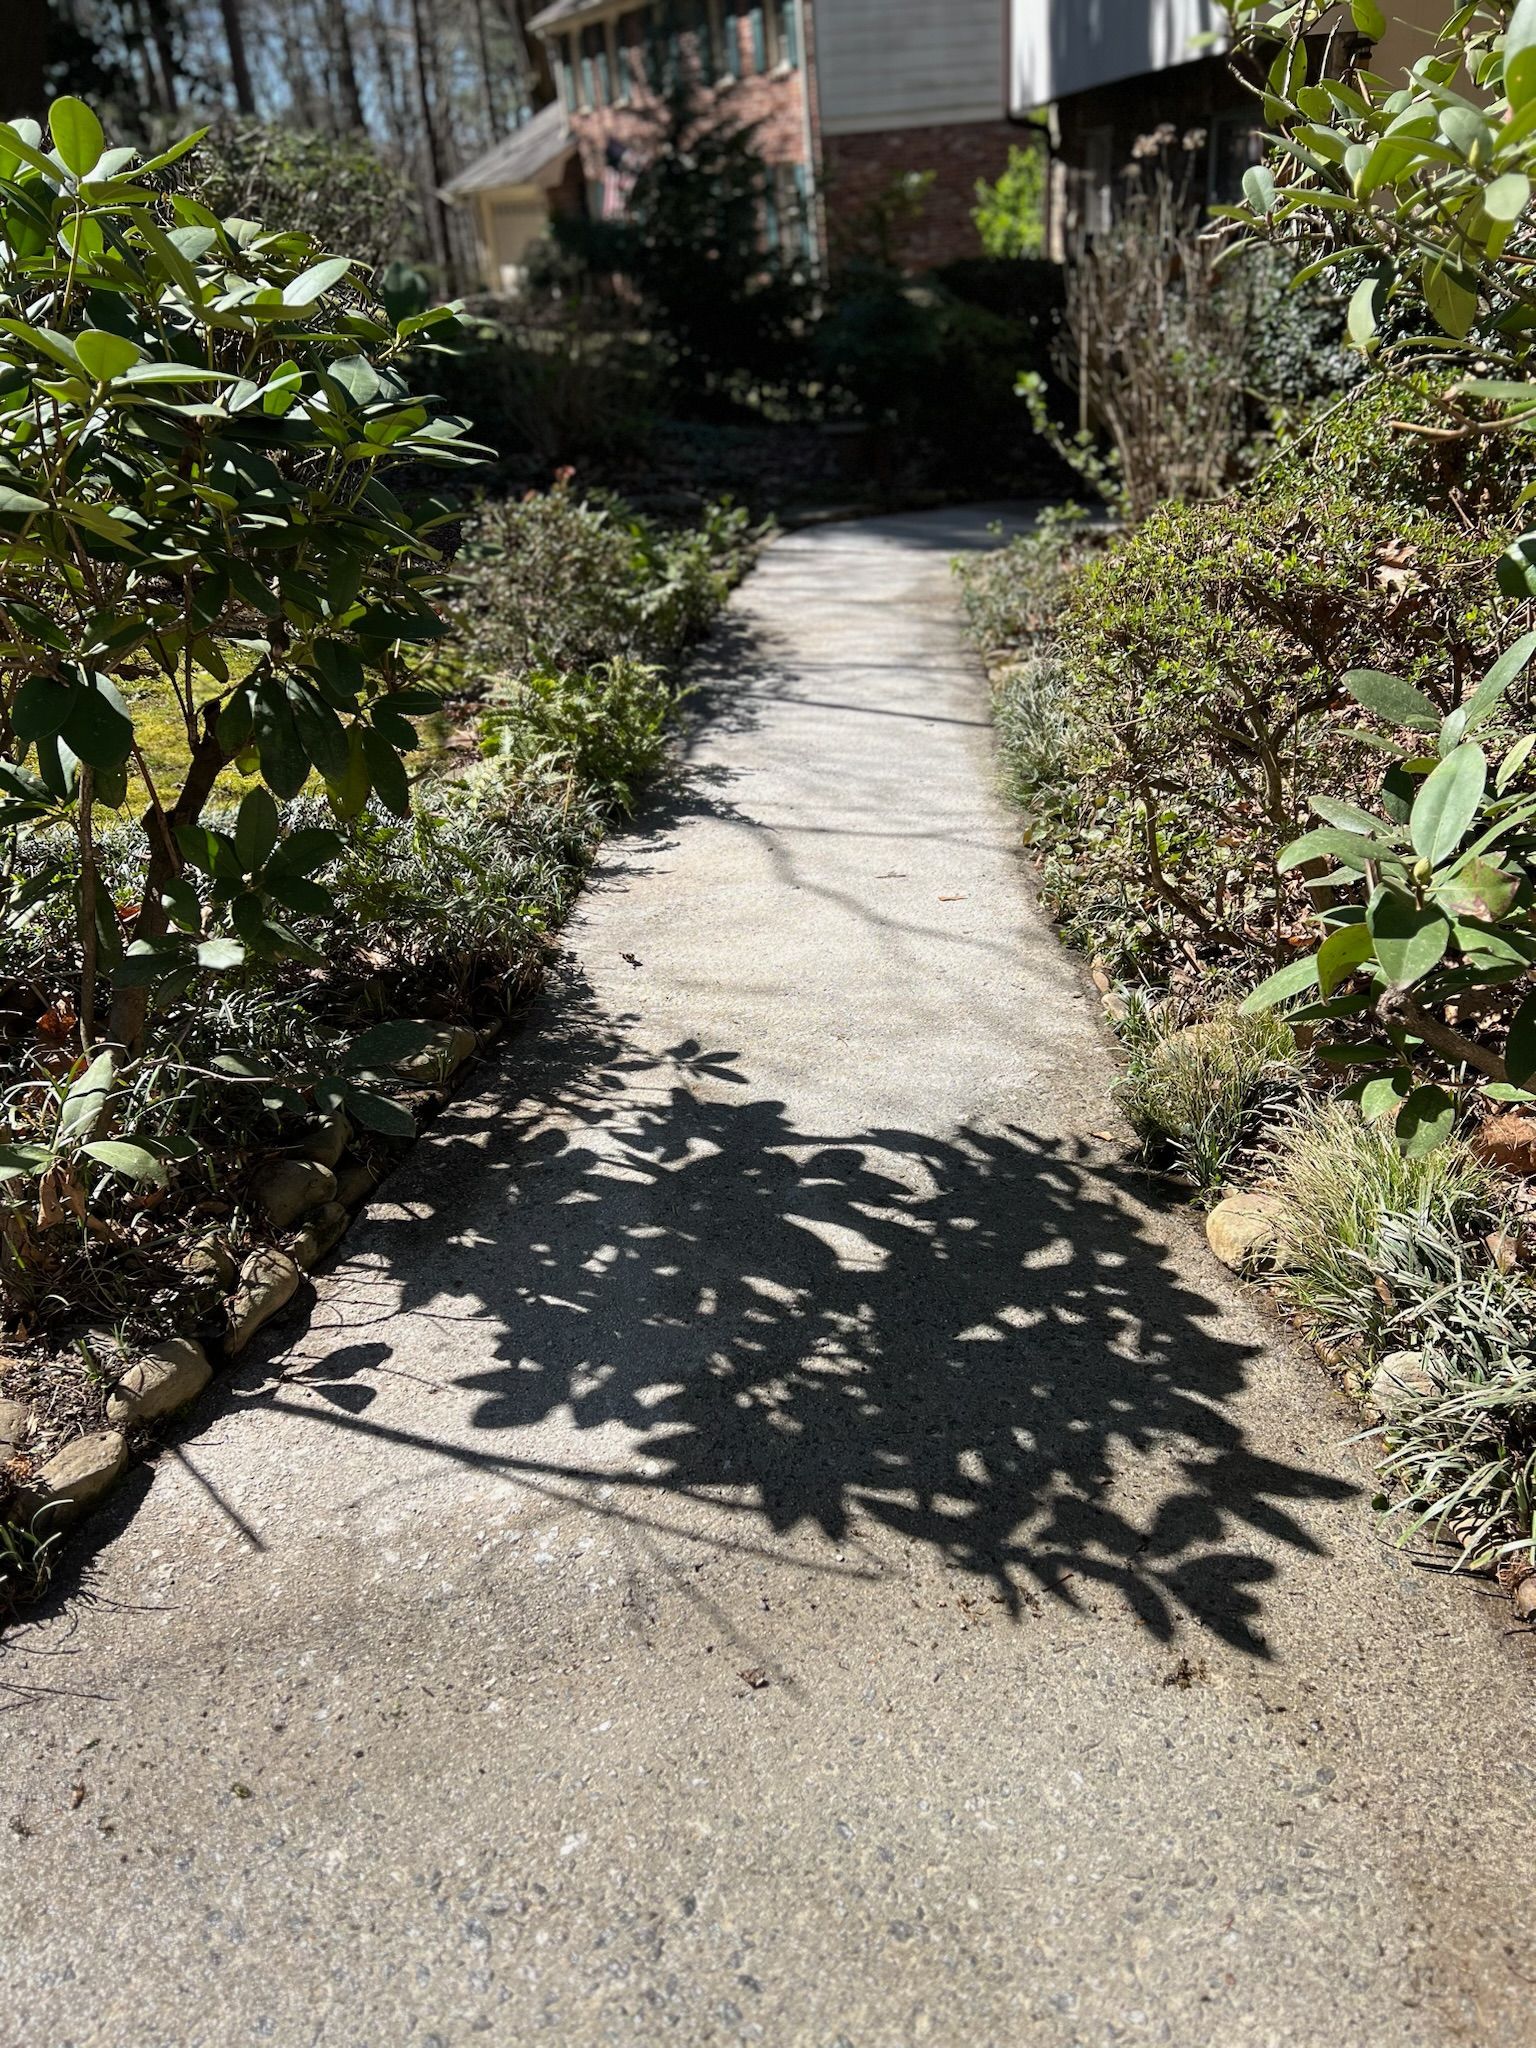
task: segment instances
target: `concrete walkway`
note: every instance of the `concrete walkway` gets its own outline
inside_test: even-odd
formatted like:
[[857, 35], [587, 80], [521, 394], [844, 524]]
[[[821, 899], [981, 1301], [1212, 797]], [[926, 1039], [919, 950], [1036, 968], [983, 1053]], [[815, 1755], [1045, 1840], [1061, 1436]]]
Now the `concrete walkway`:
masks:
[[746, 588], [717, 661], [731, 677], [677, 807], [613, 848], [531, 1024], [438, 1124], [352, 1235], [312, 1314], [209, 1400], [140, 1503], [126, 1503], [77, 1596], [18, 1635], [0, 1659], [0, 2042], [66, 2048], [446, 2048], [446, 2044], [767, 2043], [773, 2048], [1051, 2048], [1148, 2041], [1188, 2048], [1510, 2048], [1536, 2039], [1536, 1863], [1530, 1663], [1485, 1602], [1384, 1548], [1324, 1379], [1215, 1268], [1186, 1220], [1145, 1207], [1107, 1100], [1113, 1072], [1082, 977], [1037, 916], [993, 787], [984, 693], [959, 637], [946, 557], [978, 524], [922, 518], [825, 529], [780, 543]]

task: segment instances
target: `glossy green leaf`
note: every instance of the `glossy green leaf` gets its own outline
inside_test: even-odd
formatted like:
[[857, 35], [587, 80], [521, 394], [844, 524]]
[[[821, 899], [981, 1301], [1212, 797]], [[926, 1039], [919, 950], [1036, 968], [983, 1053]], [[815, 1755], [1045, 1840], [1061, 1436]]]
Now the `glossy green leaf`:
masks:
[[1517, 114], [1536, 97], [1536, 0], [1518, 0], [1504, 38], [1504, 86], [1511, 110]]
[[1266, 979], [1246, 997], [1241, 1006], [1243, 1013], [1252, 1014], [1275, 1007], [1315, 988], [1318, 984], [1318, 965], [1316, 955], [1287, 964]]
[[1375, 956], [1390, 986], [1401, 989], [1413, 986], [1437, 966], [1446, 953], [1451, 934], [1450, 922], [1438, 908], [1428, 905], [1421, 907], [1410, 897], [1397, 889], [1385, 888], [1378, 892], [1366, 914], [1375, 947]]
[[106, 142], [100, 121], [85, 103], [71, 95], [54, 100], [49, 110], [48, 125], [52, 144], [63, 164], [79, 178], [85, 178], [95, 169], [101, 158]]
[[1444, 1089], [1431, 1084], [1417, 1087], [1407, 1096], [1397, 1117], [1395, 1129], [1399, 1146], [1407, 1157], [1420, 1157], [1441, 1147], [1448, 1141], [1454, 1128], [1455, 1106], [1453, 1099]]
[[163, 1187], [169, 1181], [165, 1163], [141, 1145], [124, 1140], [104, 1140], [90, 1143], [83, 1147], [84, 1152], [96, 1162], [136, 1183], [149, 1183]]
[[1365, 708], [1394, 726], [1427, 731], [1438, 730], [1443, 716], [1428, 698], [1411, 685], [1399, 678], [1378, 671], [1361, 669], [1348, 672], [1342, 679], [1345, 689]]
[[136, 343], [122, 336], [100, 329], [88, 329], [75, 336], [74, 346], [81, 365], [97, 383], [110, 384], [141, 361], [143, 352]]
[[1326, 938], [1319, 950], [1316, 961], [1318, 984], [1322, 995], [1328, 996], [1361, 965], [1372, 958], [1374, 949], [1372, 936], [1367, 924], [1359, 923], [1339, 927]]
[[1437, 867], [1452, 858], [1477, 814], [1487, 783], [1487, 760], [1480, 747], [1469, 743], [1456, 747], [1430, 774], [1415, 800], [1410, 817], [1410, 834], [1414, 850]]

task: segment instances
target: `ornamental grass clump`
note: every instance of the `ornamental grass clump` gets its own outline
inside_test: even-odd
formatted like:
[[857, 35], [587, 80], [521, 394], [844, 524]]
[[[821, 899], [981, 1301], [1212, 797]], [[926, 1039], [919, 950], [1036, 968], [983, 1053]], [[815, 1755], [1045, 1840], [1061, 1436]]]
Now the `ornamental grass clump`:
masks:
[[1157, 1013], [1134, 1007], [1127, 1015], [1129, 1062], [1115, 1096], [1148, 1152], [1204, 1194], [1220, 1188], [1237, 1161], [1254, 1147], [1282, 1102], [1295, 1096], [1302, 1067], [1290, 1029], [1273, 1016], [1246, 1017], [1226, 1006], [1206, 1020], [1171, 1028]]
[[1421, 1155], [1405, 1154], [1387, 1121], [1367, 1122], [1354, 1104], [1334, 1098], [1302, 1110], [1282, 1136], [1276, 1158], [1275, 1186], [1292, 1210], [1289, 1265], [1275, 1283], [1282, 1298], [1324, 1342], [1359, 1340], [1377, 1350], [1393, 1309], [1375, 1284], [1374, 1273], [1389, 1220], [1407, 1218], [1412, 1226], [1468, 1237], [1490, 1230], [1501, 1208], [1497, 1177], [1459, 1138]]

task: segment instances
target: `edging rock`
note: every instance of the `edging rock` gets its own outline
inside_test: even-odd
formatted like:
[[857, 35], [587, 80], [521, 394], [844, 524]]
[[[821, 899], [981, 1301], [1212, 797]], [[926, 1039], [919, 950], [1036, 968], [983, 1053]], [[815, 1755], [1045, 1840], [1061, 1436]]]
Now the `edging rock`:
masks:
[[1388, 1421], [1410, 1413], [1428, 1399], [1432, 1399], [1444, 1392], [1440, 1384], [1425, 1366], [1419, 1351], [1398, 1350], [1382, 1358], [1370, 1380], [1368, 1398], [1372, 1406]]
[[289, 1248], [298, 1267], [307, 1271], [322, 1260], [340, 1241], [350, 1224], [350, 1214], [344, 1203], [338, 1200], [324, 1205], [313, 1213], [291, 1241]]
[[27, 1433], [30, 1419], [30, 1410], [25, 1402], [8, 1398], [0, 1398], [0, 1459], [21, 1446]]
[[434, 1028], [432, 1037], [416, 1052], [399, 1061], [395, 1070], [403, 1079], [441, 1085], [478, 1049], [478, 1034], [466, 1025], [449, 1024]]
[[21, 1518], [34, 1523], [43, 1517], [44, 1532], [72, 1521], [112, 1489], [127, 1464], [127, 1440], [118, 1429], [90, 1433], [67, 1445], [40, 1468], [19, 1496]]
[[231, 1356], [241, 1351], [258, 1329], [283, 1308], [297, 1291], [302, 1275], [293, 1255], [276, 1247], [265, 1246], [252, 1253], [241, 1269], [240, 1282], [230, 1302], [231, 1325], [224, 1347]]
[[1289, 1228], [1293, 1211], [1283, 1197], [1273, 1192], [1253, 1191], [1226, 1196], [1207, 1214], [1205, 1226], [1208, 1244], [1217, 1257], [1234, 1272], [1247, 1273], [1262, 1269], [1283, 1271], [1289, 1256]]
[[257, 1173], [252, 1184], [252, 1193], [271, 1223], [280, 1228], [289, 1227], [307, 1212], [336, 1199], [336, 1176], [330, 1167], [314, 1159], [282, 1158], [270, 1161]]
[[172, 1413], [193, 1401], [210, 1382], [213, 1370], [202, 1345], [189, 1338], [172, 1338], [145, 1353], [121, 1377], [106, 1403], [107, 1420], [116, 1428], [129, 1428]]

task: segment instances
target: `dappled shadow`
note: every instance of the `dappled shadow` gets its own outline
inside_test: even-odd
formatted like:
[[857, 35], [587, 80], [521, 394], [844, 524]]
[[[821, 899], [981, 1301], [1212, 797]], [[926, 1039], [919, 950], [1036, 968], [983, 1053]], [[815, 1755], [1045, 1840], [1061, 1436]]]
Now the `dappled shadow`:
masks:
[[[731, 1052], [684, 1044], [652, 1058], [595, 1015], [569, 985], [504, 1078], [505, 1100], [478, 1103], [440, 1127], [403, 1180], [399, 1210], [373, 1216], [355, 1254], [391, 1279], [389, 1313], [373, 1328], [338, 1302], [348, 1342], [298, 1370], [338, 1426], [367, 1429], [374, 1388], [396, 1368], [387, 1340], [402, 1310], [438, 1325], [448, 1357], [464, 1343], [481, 1362], [442, 1377], [471, 1400], [469, 1443], [444, 1450], [512, 1473], [703, 1497], [775, 1533], [812, 1525], [830, 1538], [927, 1549], [982, 1582], [1015, 1613], [1042, 1595], [1076, 1604], [1095, 1586], [1117, 1588], [1152, 1634], [1167, 1640], [1183, 1612], [1249, 1652], [1265, 1655], [1260, 1597], [1283, 1550], [1316, 1551], [1300, 1506], [1351, 1492], [1341, 1479], [1255, 1454], [1231, 1412], [1254, 1349], [1209, 1327], [1218, 1310], [1181, 1280], [1107, 1168], [1020, 1127], [958, 1129], [942, 1139], [902, 1129], [818, 1132], [794, 1128], [780, 1104], [746, 1096]], [[556, 1415], [585, 1454], [554, 1456], [525, 1432]]]

